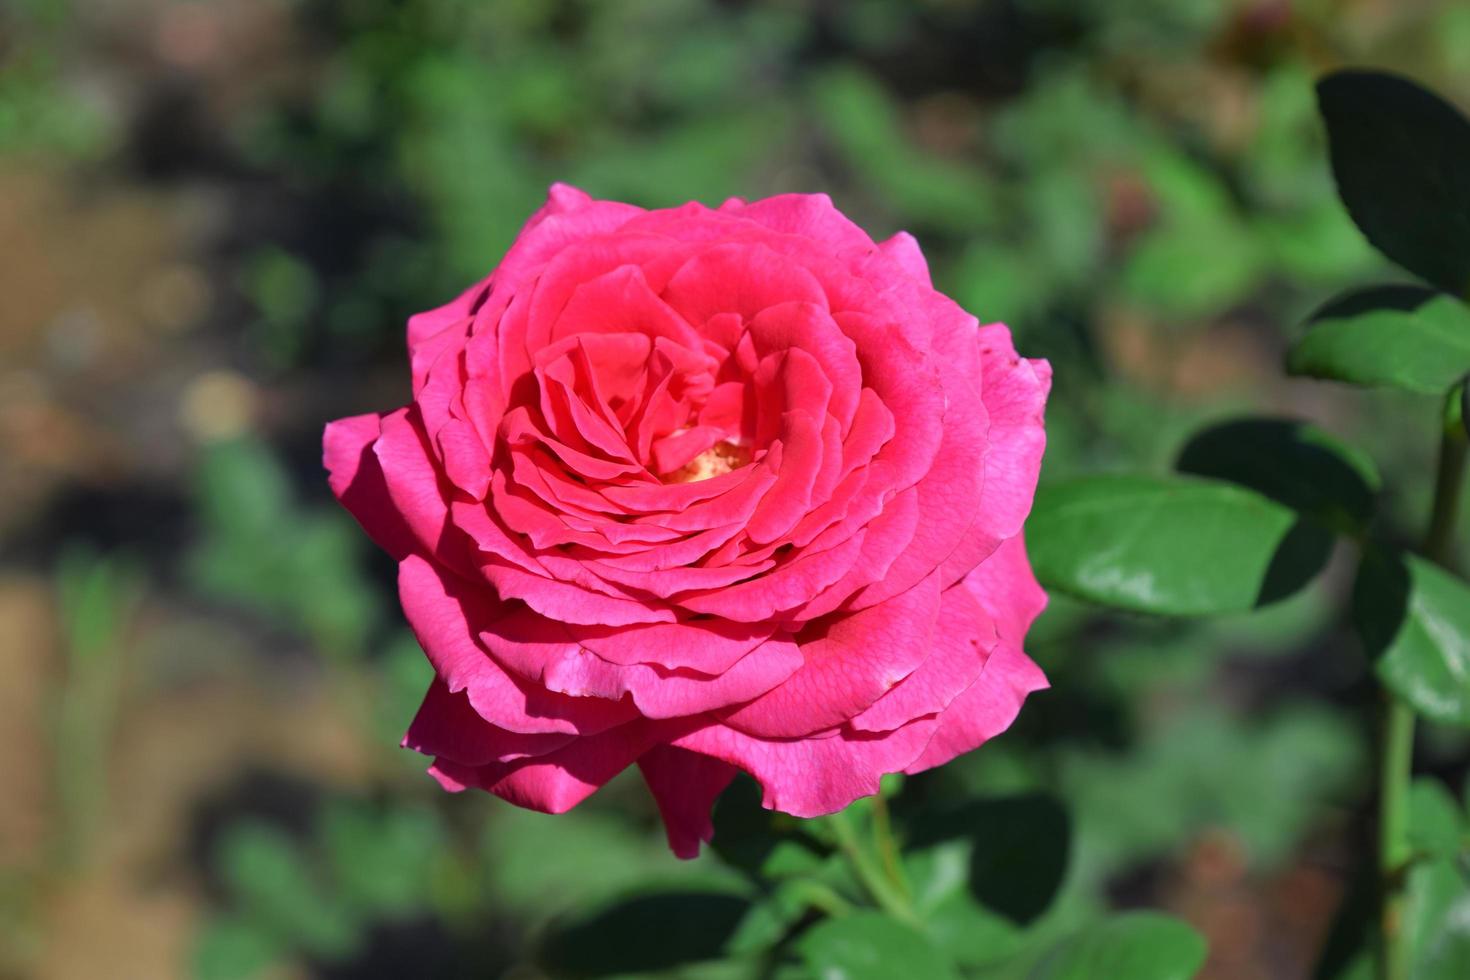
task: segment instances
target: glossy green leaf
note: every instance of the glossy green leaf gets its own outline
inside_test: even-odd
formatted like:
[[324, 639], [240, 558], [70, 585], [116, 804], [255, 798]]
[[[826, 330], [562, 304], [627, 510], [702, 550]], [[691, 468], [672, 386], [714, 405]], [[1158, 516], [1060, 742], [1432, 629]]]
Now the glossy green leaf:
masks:
[[803, 934], [794, 947], [815, 975], [826, 980], [891, 980], [896, 977], [922, 977], [928, 980], [950, 980], [957, 976], [953, 966], [927, 937], [913, 928], [879, 912], [866, 911], [847, 916], [825, 920]]
[[1207, 951], [1205, 940], [1191, 927], [1177, 920], [1153, 912], [1133, 912], [1116, 916], [1073, 937], [1047, 956], [1031, 974], [1030, 980], [1114, 980], [1125, 977], [1131, 980], [1191, 980], [1203, 965]]
[[1176, 466], [1180, 472], [1232, 482], [1246, 487], [1302, 513], [1319, 518], [1332, 528], [1345, 531], [1365, 527], [1372, 517], [1379, 478], [1371, 457], [1309, 423], [1285, 419], [1247, 418], [1219, 424], [1194, 436], [1181, 452]]
[[1332, 166], [1339, 193], [1353, 219], [1371, 243], [1386, 256], [1437, 287], [1460, 296], [1470, 285], [1470, 122], [1451, 105], [1406, 78], [1378, 72], [1350, 70], [1330, 74], [1317, 85], [1319, 107], [1328, 131]]
[[1242, 611], [1283, 598], [1299, 590], [1323, 567], [1332, 543], [1327, 531], [1302, 521], [1293, 511], [1252, 491], [1226, 483], [1189, 477], [1097, 476], [1044, 487], [1038, 494], [1027, 527], [1027, 545], [1037, 575], [1044, 586], [1122, 609], [1168, 615], [1196, 615]]
[[1288, 373], [1367, 386], [1390, 387], [1425, 394], [1441, 394], [1470, 370], [1470, 309], [1453, 297], [1417, 286], [1386, 286], [1352, 292], [1327, 304], [1311, 318], [1308, 330], [1289, 353], [1287, 363]]
[[1470, 725], [1470, 584], [1421, 558], [1373, 551], [1365, 555], [1354, 590], [1354, 619], [1380, 679], [1424, 716], [1443, 723]]

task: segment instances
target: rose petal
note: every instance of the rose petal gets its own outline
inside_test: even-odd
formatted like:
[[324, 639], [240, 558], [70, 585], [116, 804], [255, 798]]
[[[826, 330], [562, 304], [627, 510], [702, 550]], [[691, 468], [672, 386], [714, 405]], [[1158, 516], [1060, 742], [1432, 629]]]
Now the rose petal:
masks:
[[393, 504], [382, 469], [373, 448], [381, 433], [382, 416], [367, 414], [336, 420], [325, 428], [323, 465], [329, 471], [329, 485], [339, 500], [380, 547], [396, 558], [406, 556], [415, 546], [414, 535]]
[[882, 775], [904, 770], [923, 752], [939, 724], [935, 718], [924, 718], [887, 733], [865, 733], [844, 729], [828, 737], [779, 740], [760, 739], [720, 724], [708, 725], [673, 739], [672, 745], [719, 759], [745, 770], [762, 785], [764, 807], [801, 817], [814, 817], [836, 812], [861, 797], [877, 793]]
[[638, 759], [638, 764], [662, 816], [671, 850], [680, 858], [698, 857], [701, 842], [710, 842], [714, 833], [711, 811], [715, 801], [737, 774], [737, 769], [714, 758], [666, 745], [660, 745], [651, 749]]
[[803, 666], [777, 688], [746, 705], [722, 714], [722, 721], [730, 727], [763, 738], [797, 738], [840, 725], [864, 710], [916, 669], [929, 654], [933, 629], [941, 607], [937, 574], [908, 592], [882, 605], [853, 614], [833, 616], [812, 639], [800, 638]]
[[495, 599], [418, 555], [409, 555], [399, 566], [399, 593], [408, 622], [449, 692], [467, 691], [469, 705], [490, 724], [509, 731], [531, 734], [546, 733], [592, 734], [627, 721], [638, 714], [631, 702], [618, 702], [592, 698], [570, 698], [511, 677], [476, 640], [476, 636], [505, 614]]
[[972, 750], [1007, 729], [1018, 714], [1027, 694], [1047, 687], [1047, 681], [1038, 667], [1023, 653], [1007, 641], [998, 645], [989, 657], [979, 678], [939, 716], [938, 728], [922, 754], [907, 765], [904, 771], [913, 774], [942, 764], [961, 754]]

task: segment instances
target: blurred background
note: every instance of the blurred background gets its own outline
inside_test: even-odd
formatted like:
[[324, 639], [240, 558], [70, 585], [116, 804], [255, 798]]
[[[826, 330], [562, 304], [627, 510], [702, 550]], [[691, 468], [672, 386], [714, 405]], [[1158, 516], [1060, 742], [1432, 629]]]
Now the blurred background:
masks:
[[[1280, 356], [1305, 314], [1342, 287], [1398, 276], [1366, 247], [1335, 199], [1314, 106], [1313, 77], [1343, 63], [1402, 69], [1463, 104], [1470, 98], [1470, 6], [1448, 0], [787, 0], [501, 0], [2, 0], [0, 31], [0, 978], [541, 977], [535, 949], [547, 932], [650, 880], [719, 882], [733, 874], [714, 858], [675, 862], [638, 779], [620, 779], [568, 817], [542, 818], [483, 795], [444, 795], [398, 742], [431, 674], [397, 610], [391, 565], [332, 502], [319, 463], [324, 421], [406, 401], [403, 321], [485, 275], [555, 178], [649, 207], [821, 189], [878, 238], [906, 228], [924, 243], [937, 285], [983, 319], [1011, 323], [1020, 349], [1056, 365], [1044, 481], [1086, 469], [1167, 469], [1191, 429], [1246, 409], [1312, 417], [1372, 450], [1386, 476], [1387, 521], [1405, 537], [1423, 521], [1437, 406], [1431, 400], [1346, 393], [1281, 377]], [[1209, 978], [1307, 978], [1365, 847], [1369, 755], [1363, 661], [1342, 619], [1346, 564], [1308, 593], [1261, 613], [1200, 627], [1104, 615], [1056, 598], [1030, 646], [1054, 682], [1003, 739], [913, 784], [929, 795], [1044, 790], [1065, 802], [1071, 821], [1058, 921], [1104, 908], [1166, 907], [1210, 938]], [[1430, 728], [1419, 761], [1457, 782], [1470, 758], [1466, 738]]]

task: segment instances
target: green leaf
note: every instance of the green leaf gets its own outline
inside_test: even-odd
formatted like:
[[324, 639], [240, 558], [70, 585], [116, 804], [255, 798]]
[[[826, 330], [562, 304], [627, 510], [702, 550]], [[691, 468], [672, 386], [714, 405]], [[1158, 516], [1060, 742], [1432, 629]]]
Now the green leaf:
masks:
[[895, 977], [922, 977], [928, 980], [951, 980], [957, 976], [953, 966], [922, 933], [879, 912], [866, 911], [843, 917], [825, 920], [802, 935], [794, 947], [815, 975], [827, 980], [890, 980]]
[[1453, 297], [1417, 286], [1385, 286], [1355, 291], [1332, 301], [1312, 316], [1307, 332], [1288, 353], [1287, 368], [1291, 374], [1368, 386], [1391, 387], [1424, 394], [1441, 394], [1470, 370], [1470, 309]]
[[1075, 936], [1055, 950], [1032, 972], [1030, 980], [1113, 980], [1126, 977], [1130, 980], [1190, 980], [1202, 966], [1207, 952], [1205, 941], [1195, 930], [1180, 921], [1153, 912], [1133, 912], [1116, 916]]
[[1237, 223], [1221, 219], [1218, 223], [1206, 225], [1186, 224], [1159, 227], [1145, 234], [1136, 245], [1123, 269], [1121, 282], [1130, 298], [1169, 317], [1198, 317], [1217, 313], [1250, 291], [1262, 267], [1262, 245]]
[[1386, 256], [1441, 289], [1461, 296], [1470, 285], [1470, 123], [1453, 107], [1408, 79], [1378, 72], [1347, 70], [1328, 75], [1317, 86], [1319, 107], [1328, 131], [1331, 161], [1339, 193], [1353, 219], [1371, 243]]
[[580, 919], [551, 928], [540, 948], [540, 960], [554, 976], [598, 977], [665, 970], [679, 965], [718, 959], [751, 907], [748, 900], [732, 893], [702, 892], [656, 892], [623, 899]]
[[1381, 681], [1427, 718], [1444, 723], [1470, 725], [1470, 584], [1419, 557], [1372, 551], [1364, 556], [1353, 592], [1354, 619], [1369, 655], [1376, 659], [1375, 670]]
[[1415, 853], [1453, 859], [1459, 852], [1463, 835], [1463, 816], [1458, 803], [1440, 781], [1424, 776], [1415, 780], [1411, 786], [1409, 796], [1409, 835], [1411, 847]]
[[904, 868], [912, 893], [914, 907], [931, 939], [944, 954], [959, 964], [970, 965], [993, 962], [1014, 953], [1022, 941], [1023, 929], [1011, 920], [980, 904], [970, 890], [972, 846], [969, 840], [955, 839], [916, 849], [905, 849]]
[[964, 840], [969, 844], [966, 873], [968, 888], [975, 900], [1010, 921], [1022, 926], [1033, 921], [1047, 909], [1059, 888], [1068, 866], [1071, 831], [1067, 810], [1053, 797], [1038, 793], [973, 802], [923, 817], [914, 827], [908, 846], [917, 852], [945, 841]]
[[1071, 830], [1069, 814], [1054, 798], [1039, 793], [981, 800], [937, 810], [925, 806], [910, 814], [900, 813], [902, 834], [906, 841], [903, 859], [915, 910], [932, 942], [949, 958], [964, 965], [995, 963], [1014, 953], [1039, 919], [1053, 907], [1070, 862]]
[[1293, 511], [1256, 493], [1229, 484], [1189, 477], [1098, 476], [1042, 487], [1027, 524], [1027, 545], [1037, 575], [1043, 585], [1095, 602], [1133, 611], [1170, 615], [1198, 615], [1242, 611], [1286, 597], [1301, 588], [1323, 567], [1332, 542], [1326, 530], [1302, 522]]
[[1412, 956], [1411, 976], [1417, 980], [1461, 980], [1470, 974], [1470, 884], [1461, 868], [1451, 859], [1438, 859], [1414, 865], [1409, 872], [1407, 888], [1407, 915]]
[[725, 950], [730, 955], [743, 955], [757, 952], [775, 946], [808, 910], [810, 906], [801, 893], [802, 879], [780, 883], [765, 900], [752, 905], [726, 943]]
[[1364, 528], [1372, 518], [1379, 477], [1370, 457], [1321, 429], [1306, 423], [1282, 419], [1249, 418], [1219, 424], [1194, 436], [1181, 452], [1177, 464], [1178, 471], [1240, 484], [1306, 515], [1317, 517], [1333, 528], [1346, 531]]

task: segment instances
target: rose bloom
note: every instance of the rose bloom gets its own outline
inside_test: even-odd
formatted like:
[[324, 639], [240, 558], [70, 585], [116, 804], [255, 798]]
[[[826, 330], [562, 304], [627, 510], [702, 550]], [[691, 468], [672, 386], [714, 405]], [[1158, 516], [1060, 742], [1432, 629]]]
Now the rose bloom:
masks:
[[803, 817], [833, 812], [877, 790], [883, 773], [922, 771], [975, 748], [1010, 725], [1027, 694], [1047, 684], [1020, 644], [1046, 599], [1032, 574], [1021, 537], [1043, 451], [1049, 364], [1018, 357], [1004, 324], [983, 325], [933, 289], [922, 253], [907, 233], [876, 244], [820, 194], [648, 211], [557, 184], [493, 274], [449, 304], [408, 321], [413, 400], [406, 408], [334, 421], [324, 435], [331, 488], [375, 540], [398, 560], [401, 605], [437, 676], [403, 743], [435, 759], [429, 771], [448, 790], [479, 787], [529, 809], [565, 812], [635, 762], [655, 797], [675, 853], [692, 857], [711, 836], [711, 805], [740, 769], [760, 782], [765, 806]]

